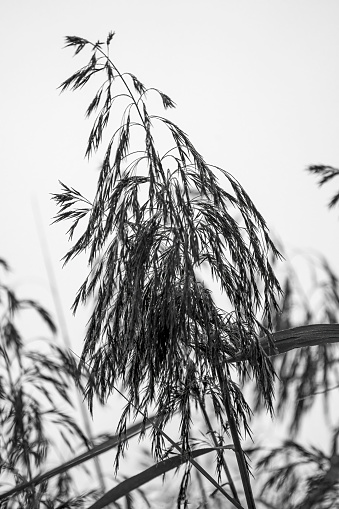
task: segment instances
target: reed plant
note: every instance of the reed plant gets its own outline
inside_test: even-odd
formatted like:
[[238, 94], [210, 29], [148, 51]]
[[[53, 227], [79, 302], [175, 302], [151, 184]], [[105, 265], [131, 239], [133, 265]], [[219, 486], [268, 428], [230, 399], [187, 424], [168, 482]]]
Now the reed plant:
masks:
[[[74, 49], [75, 55], [90, 52], [89, 60], [60, 86], [61, 91], [81, 89], [93, 82], [97, 88], [85, 114], [94, 118], [85, 153], [88, 158], [99, 152], [102, 157], [97, 186], [89, 198], [71, 186], [61, 182], [61, 191], [52, 195], [59, 208], [54, 222], [70, 221], [68, 235], [72, 245], [64, 257], [64, 264], [83, 253], [88, 257], [89, 271], [74, 300], [73, 311], [90, 300], [94, 301], [76, 377], [86, 372], [86, 382], [83, 393], [92, 412], [95, 397], [104, 405], [112, 394], [120, 394], [126, 401], [116, 432], [57, 468], [26, 479], [18, 486], [0, 495], [0, 503], [7, 504], [11, 497], [32, 489], [108, 450], [115, 449], [115, 473], [119, 471], [120, 463], [130, 439], [137, 435], [142, 439], [150, 432], [152, 465], [96, 497], [90, 508], [118, 507], [124, 496], [128, 508], [133, 506], [132, 491], [138, 489], [147, 503], [142, 490], [144, 484], [182, 465], [185, 469], [175, 498], [178, 507], [187, 507], [191, 499], [190, 479], [199, 487], [200, 501], [196, 507], [254, 508], [259, 507], [326, 507], [327, 500], [335, 500], [338, 448], [338, 428], [333, 429], [332, 455], [298, 445], [296, 434], [307, 410], [312, 406], [317, 391], [329, 392], [338, 363], [336, 344], [339, 340], [337, 317], [339, 306], [337, 279], [327, 264], [322, 264], [330, 286], [322, 289], [326, 304], [323, 316], [313, 315], [306, 304], [304, 320], [297, 324], [291, 318], [292, 300], [297, 294], [290, 274], [281, 286], [275, 274], [275, 265], [282, 257], [271, 238], [266, 222], [240, 183], [227, 171], [206, 161], [183, 130], [171, 118], [150, 112], [156, 105], [165, 110], [173, 109], [176, 103], [159, 89], [146, 87], [134, 74], [118, 69], [110, 54], [114, 33], [110, 32], [105, 42], [92, 42], [80, 37], [66, 36], [66, 46]], [[263, 410], [274, 417], [291, 402], [295, 403], [290, 440], [274, 450], [263, 452], [258, 445], [244, 451], [244, 438], [252, 436], [251, 419]], [[259, 455], [258, 464], [264, 471], [261, 493], [254, 495], [251, 480], [253, 473], [248, 460]], [[215, 454], [217, 475], [213, 476], [197, 459], [209, 453]], [[193, 438], [196, 415], [201, 415], [206, 431], [205, 442]], [[221, 309], [207, 283], [209, 277], [218, 285], [226, 308]], [[300, 482], [297, 466], [302, 462], [317, 466]], [[168, 429], [172, 421], [178, 422], [178, 434], [174, 439]], [[245, 399], [246, 386], [250, 382], [255, 401]], [[279, 468], [269, 474], [272, 462], [278, 462]], [[327, 179], [338, 174], [327, 167]], [[234, 455], [235, 462], [229, 461], [230, 453]]]

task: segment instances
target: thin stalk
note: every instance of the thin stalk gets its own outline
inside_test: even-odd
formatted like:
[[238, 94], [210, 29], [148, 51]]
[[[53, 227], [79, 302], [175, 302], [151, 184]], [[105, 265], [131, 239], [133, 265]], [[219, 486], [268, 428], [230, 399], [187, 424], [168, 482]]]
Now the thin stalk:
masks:
[[116, 72], [124, 84], [127, 89], [134, 104], [137, 110], [143, 125], [146, 130], [145, 121], [141, 113], [139, 108], [138, 103], [135, 99], [133, 94], [128, 84], [124, 78], [124, 76], [123, 76], [110, 58], [108, 52], [107, 54], [98, 46], [89, 41], [87, 41], [90, 45], [103, 55], [111, 65], [112, 67]]
[[[38, 203], [36, 200], [32, 200], [33, 212], [34, 212], [39, 239], [49, 283], [50, 288], [54, 303], [58, 319], [60, 325], [61, 335], [66, 347], [71, 351], [71, 344], [66, 321], [56, 280], [46, 239], [39, 209]], [[91, 446], [92, 448], [94, 446], [92, 430], [91, 429], [90, 421], [81, 396], [78, 390], [76, 390], [76, 394], [82, 417], [85, 430]], [[102, 492], [106, 493], [106, 487], [104, 478], [99, 458], [94, 456], [93, 461], [94, 461], [97, 478]]]
[[[206, 410], [204, 402], [199, 394], [197, 394], [199, 403], [201, 409], [208, 429], [212, 437], [213, 442], [216, 447], [220, 446], [219, 445], [217, 439], [210, 420]], [[227, 465], [226, 461], [224, 457], [223, 451], [221, 451], [221, 457], [222, 465], [224, 470], [234, 498], [236, 500], [240, 503], [239, 497], [229, 469]]]
[[222, 368], [218, 364], [217, 369], [217, 374], [223, 398], [223, 401], [226, 412], [234, 446], [239, 470], [242, 481], [248, 509], [256, 509], [256, 505], [254, 499], [249, 477], [244, 454], [241, 445], [231, 403], [230, 394], [222, 372]]
[[201, 475], [199, 471], [197, 469], [196, 474], [202, 497], [202, 503], [203, 509], [208, 509], [208, 504], [206, 492], [203, 484], [203, 480]]
[[[131, 98], [135, 106], [141, 120], [143, 127], [147, 134], [147, 128], [145, 118], [142, 114], [139, 107], [138, 101], [136, 100], [132, 91], [124, 77], [124, 73], [122, 74], [113, 62], [109, 56], [108, 50], [107, 53], [98, 46], [89, 41], [88, 43], [106, 58], [109, 63], [120, 78], [127, 90], [129, 95]], [[156, 151], [154, 145], [152, 141], [151, 147], [152, 145], [153, 152], [155, 155]], [[162, 175], [165, 181], [165, 176], [161, 170]], [[141, 99], [141, 94], [140, 97]]]

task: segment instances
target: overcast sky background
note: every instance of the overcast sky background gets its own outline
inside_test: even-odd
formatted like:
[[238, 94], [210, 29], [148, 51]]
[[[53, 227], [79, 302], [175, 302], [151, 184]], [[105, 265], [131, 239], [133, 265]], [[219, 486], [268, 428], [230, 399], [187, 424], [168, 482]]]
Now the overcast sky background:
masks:
[[[67, 250], [66, 225], [49, 226], [56, 209], [48, 194], [60, 192], [59, 179], [89, 197], [93, 197], [100, 160], [95, 156], [89, 163], [84, 160], [85, 147], [91, 124], [83, 115], [93, 95], [85, 87], [81, 92], [60, 94], [56, 87], [83, 64], [84, 59], [72, 58], [73, 50], [63, 48], [65, 35], [76, 35], [92, 40], [104, 40], [111, 29], [116, 32], [111, 55], [119, 68], [133, 73], [148, 86], [158, 87], [176, 102], [178, 109], [170, 116], [188, 135], [207, 162], [223, 167], [239, 180], [265, 218], [273, 234], [278, 236], [291, 254], [296, 249], [323, 251], [338, 273], [338, 210], [328, 211], [326, 204], [337, 188], [335, 181], [321, 191], [317, 190], [316, 180], [304, 171], [309, 164], [339, 165], [339, 2], [335, 0], [234, 1], [162, 0], [101, 0], [17, 1], [2, 0], [0, 4], [0, 63], [1, 67], [0, 122], [0, 220], [1, 257], [6, 259], [15, 271], [11, 281], [20, 296], [37, 298], [52, 311], [53, 306], [32, 208], [32, 199], [38, 202], [74, 350], [80, 353], [86, 312], [73, 319], [69, 310], [77, 290], [87, 274], [84, 260], [72, 263], [62, 270], [60, 260]], [[164, 114], [159, 104], [157, 114]]]

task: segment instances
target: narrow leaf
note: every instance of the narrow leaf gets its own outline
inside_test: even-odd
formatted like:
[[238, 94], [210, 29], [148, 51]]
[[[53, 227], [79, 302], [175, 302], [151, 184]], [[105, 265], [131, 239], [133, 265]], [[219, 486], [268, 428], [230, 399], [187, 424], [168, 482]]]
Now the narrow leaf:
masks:
[[[0, 494], [0, 501], [6, 499], [23, 491], [32, 486], [36, 486], [55, 476], [63, 473], [74, 467], [83, 463], [117, 446], [121, 440], [118, 435], [116, 435], [109, 438], [99, 445], [93, 447], [84, 453], [61, 465], [51, 470], [32, 479], [31, 481], [23, 483], [4, 493]], [[141, 432], [143, 427], [149, 427], [155, 419], [153, 416], [145, 425], [144, 422], [140, 422], [130, 427], [126, 432], [126, 440]]]
[[[187, 462], [189, 458], [181, 455], [176, 455], [168, 459], [162, 461], [134, 476], [120, 483], [115, 487], [107, 492], [104, 496], [94, 503], [89, 509], [100, 509], [105, 507], [109, 504], [114, 502], [120, 498], [128, 495], [132, 491], [173, 469], [178, 467], [182, 464]], [[204, 448], [202, 449], [198, 449], [191, 452], [191, 457], [195, 458], [216, 450], [218, 448]], [[233, 449], [233, 445], [229, 447]], [[226, 446], [222, 448], [229, 448]]]
[[[261, 347], [267, 355], [272, 356], [278, 355], [289, 351], [298, 348], [323, 345], [329, 343], [339, 343], [339, 324], [311, 324], [313, 325], [308, 325], [296, 327], [272, 333], [275, 350], [272, 349], [267, 338], [262, 339], [260, 342]], [[227, 360], [228, 363], [247, 360], [247, 356], [240, 354]]]

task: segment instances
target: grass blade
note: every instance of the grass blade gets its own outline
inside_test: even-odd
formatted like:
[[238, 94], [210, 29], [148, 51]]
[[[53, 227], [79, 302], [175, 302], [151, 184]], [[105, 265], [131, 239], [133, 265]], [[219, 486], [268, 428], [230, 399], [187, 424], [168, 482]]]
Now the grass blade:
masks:
[[[308, 325], [296, 327], [272, 333], [273, 340], [276, 350], [272, 351], [267, 338], [262, 339], [260, 343], [263, 349], [269, 356], [273, 356], [285, 353], [296, 348], [302, 348], [312, 346], [316, 346], [328, 343], [339, 343], [339, 324], [311, 324], [313, 325]], [[247, 359], [241, 354], [238, 355], [227, 360], [228, 363], [243, 361]]]
[[[105, 507], [109, 504], [114, 502], [120, 498], [128, 495], [132, 491], [149, 482], [159, 476], [162, 475], [186, 462], [189, 458], [179, 454], [160, 462], [132, 477], [118, 484], [117, 486], [110, 490], [102, 497], [92, 505], [89, 509], [100, 509]], [[191, 457], [194, 458], [216, 450], [216, 448], [204, 448], [202, 449], [198, 449], [191, 452]], [[233, 449], [233, 445], [229, 447]], [[228, 448], [227, 446], [223, 448]]]
[[[67, 462], [45, 473], [35, 477], [31, 481], [23, 483], [4, 493], [0, 494], [0, 501], [15, 495], [32, 486], [36, 486], [49, 479], [57, 475], [59, 475], [74, 467], [83, 463], [117, 446], [121, 440], [118, 435], [116, 435], [109, 438], [102, 443], [96, 446]], [[128, 428], [126, 432], [126, 440], [138, 434], [142, 428], [151, 426], [156, 417], [152, 417], [145, 425], [142, 421]]]

